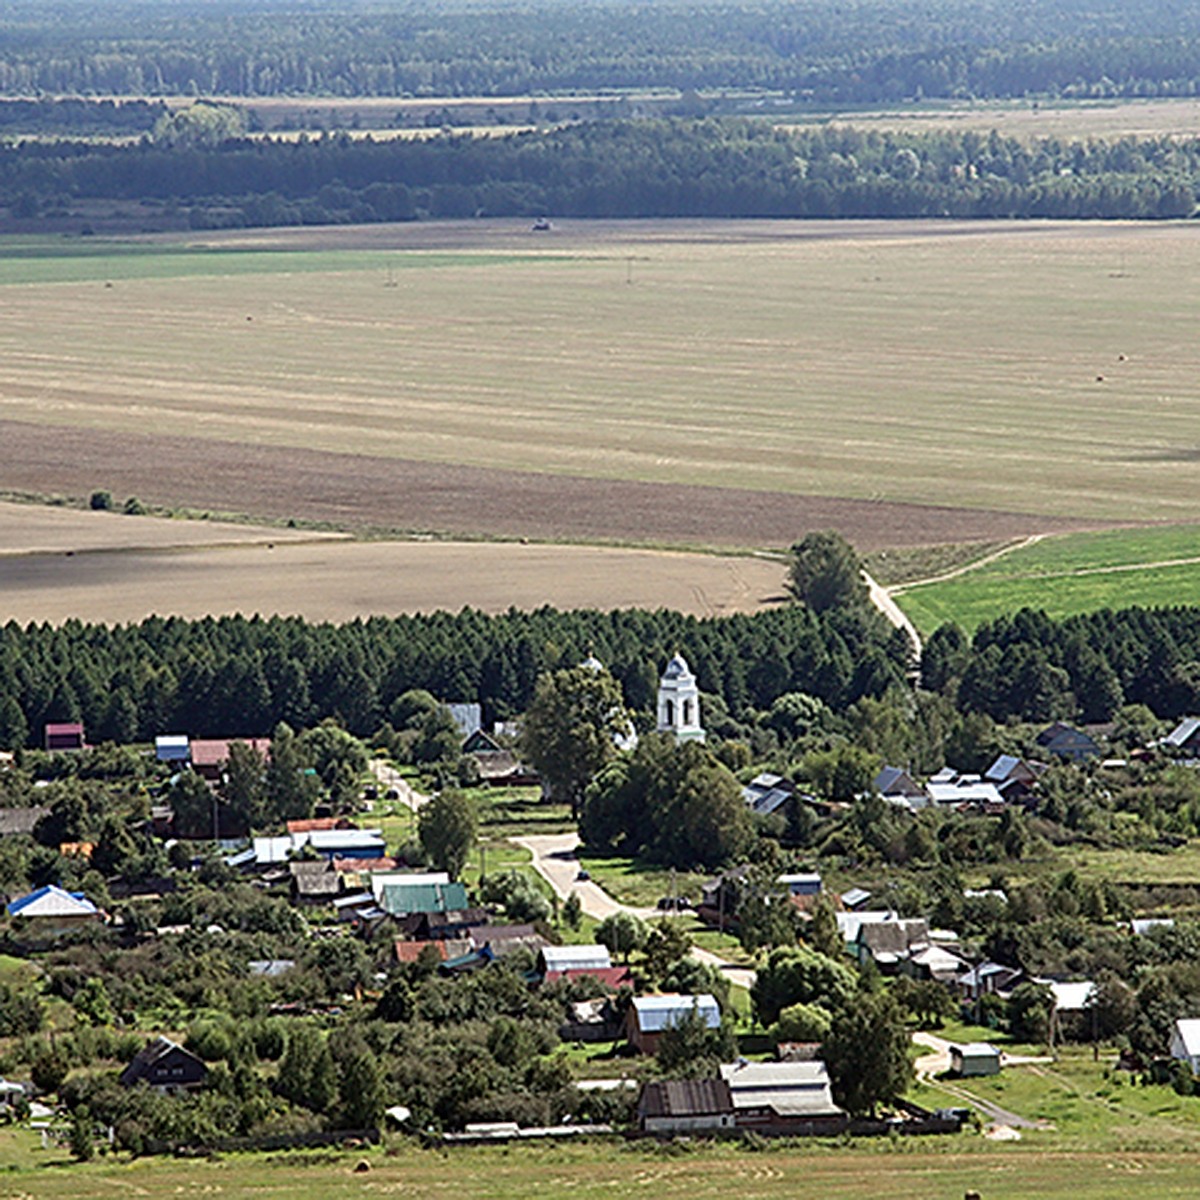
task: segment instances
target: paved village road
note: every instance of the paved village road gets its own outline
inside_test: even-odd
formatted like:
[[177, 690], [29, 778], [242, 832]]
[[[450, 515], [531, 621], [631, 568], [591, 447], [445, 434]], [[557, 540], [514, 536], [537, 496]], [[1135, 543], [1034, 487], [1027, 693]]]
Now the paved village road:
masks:
[[[594, 881], [577, 879], [579, 868], [575, 853], [581, 841], [576, 833], [551, 835], [538, 835], [514, 838], [514, 843], [528, 849], [532, 855], [534, 869], [546, 880], [561, 899], [565, 899], [573, 892], [578, 895], [584, 914], [601, 921], [618, 912], [628, 912], [644, 920], [663, 916], [657, 909], [623, 905]], [[694, 946], [692, 956], [699, 961], [715, 966], [735, 985], [749, 989], [754, 982], [755, 972], [751, 969], [728, 963], [717, 954]]]
[[429, 801], [430, 797], [416, 791], [398, 771], [387, 763], [379, 759], [370, 759], [369, 769], [384, 790], [393, 789], [397, 792], [400, 802], [415, 813]]

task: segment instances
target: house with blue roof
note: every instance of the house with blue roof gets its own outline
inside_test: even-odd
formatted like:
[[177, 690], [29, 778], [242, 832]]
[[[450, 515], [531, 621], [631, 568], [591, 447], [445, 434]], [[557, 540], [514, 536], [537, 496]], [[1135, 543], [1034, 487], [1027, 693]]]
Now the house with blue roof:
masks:
[[69, 892], [56, 885], [45, 885], [10, 903], [7, 907], [8, 915], [15, 920], [19, 919], [30, 933], [45, 936], [54, 936], [91, 923], [102, 923], [106, 915], [81, 892]]

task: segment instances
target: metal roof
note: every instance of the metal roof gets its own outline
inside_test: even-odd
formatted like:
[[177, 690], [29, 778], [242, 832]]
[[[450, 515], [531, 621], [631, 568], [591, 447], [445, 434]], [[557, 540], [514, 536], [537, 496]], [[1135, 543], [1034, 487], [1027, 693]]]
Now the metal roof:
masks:
[[1034, 982], [1047, 986], [1052, 992], [1057, 1009], [1064, 1012], [1082, 1011], [1086, 1008], [1094, 993], [1096, 986], [1093, 981], [1070, 982], [1064, 983], [1034, 977]]
[[936, 783], [931, 781], [927, 785], [926, 790], [929, 797], [935, 804], [950, 805], [965, 803], [977, 803], [1003, 805], [1005, 800], [994, 784], [986, 782], [970, 782]]
[[81, 893], [70, 893], [55, 885], [46, 885], [8, 904], [9, 915], [30, 918], [57, 917], [74, 917], [98, 915], [98, 908]]
[[800, 1062], [723, 1064], [720, 1068], [721, 1077], [728, 1083], [736, 1109], [769, 1108], [781, 1116], [801, 1116], [834, 1115], [841, 1111], [833, 1101], [829, 1077], [824, 1063], [818, 1059]]
[[681, 654], [677, 654], [669, 661], [663, 676], [663, 680], [671, 680], [690, 681], [693, 677], [690, 667], [685, 658]]
[[1190, 1018], [1178, 1018], [1175, 1023], [1174, 1030], [1186, 1054], [1190, 1057], [1200, 1056], [1200, 1019]]
[[612, 964], [608, 948], [598, 944], [590, 945], [548, 946], [541, 952], [547, 971], [556, 971], [602, 969], [611, 968]]
[[708, 1029], [720, 1028], [720, 1009], [712, 994], [703, 994], [656, 995], [633, 998], [632, 1005], [636, 1014], [638, 1027], [643, 1033], [658, 1032], [681, 1023], [695, 1010], [702, 1016]]
[[391, 885], [448, 884], [450, 880], [447, 872], [376, 872], [371, 875], [370, 885], [376, 900], [380, 899], [384, 887]]
[[722, 1078], [697, 1080], [649, 1082], [645, 1085], [639, 1103], [639, 1112], [646, 1117], [686, 1117], [725, 1113], [732, 1113], [734, 1106], [729, 1087]]
[[405, 915], [413, 913], [434, 913], [467, 908], [468, 904], [466, 889], [462, 883], [435, 884], [431, 883], [402, 885], [392, 883], [384, 886], [378, 898], [382, 908], [391, 915]]

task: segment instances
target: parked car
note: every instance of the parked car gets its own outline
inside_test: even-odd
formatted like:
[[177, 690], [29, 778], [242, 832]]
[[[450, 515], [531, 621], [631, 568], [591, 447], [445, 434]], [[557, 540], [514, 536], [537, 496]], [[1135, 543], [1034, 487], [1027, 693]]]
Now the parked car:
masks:
[[577, 881], [589, 881], [591, 878], [590, 873], [585, 869], [581, 868], [577, 871], [576, 878]]

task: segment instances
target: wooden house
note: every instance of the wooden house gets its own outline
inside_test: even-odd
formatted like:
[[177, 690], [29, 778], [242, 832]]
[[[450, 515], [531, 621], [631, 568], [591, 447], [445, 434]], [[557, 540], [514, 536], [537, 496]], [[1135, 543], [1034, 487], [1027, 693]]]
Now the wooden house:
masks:
[[188, 1050], [167, 1038], [160, 1036], [149, 1043], [136, 1055], [121, 1073], [119, 1081], [125, 1088], [144, 1084], [163, 1094], [195, 1090], [203, 1086], [207, 1073], [207, 1068], [202, 1060]]

